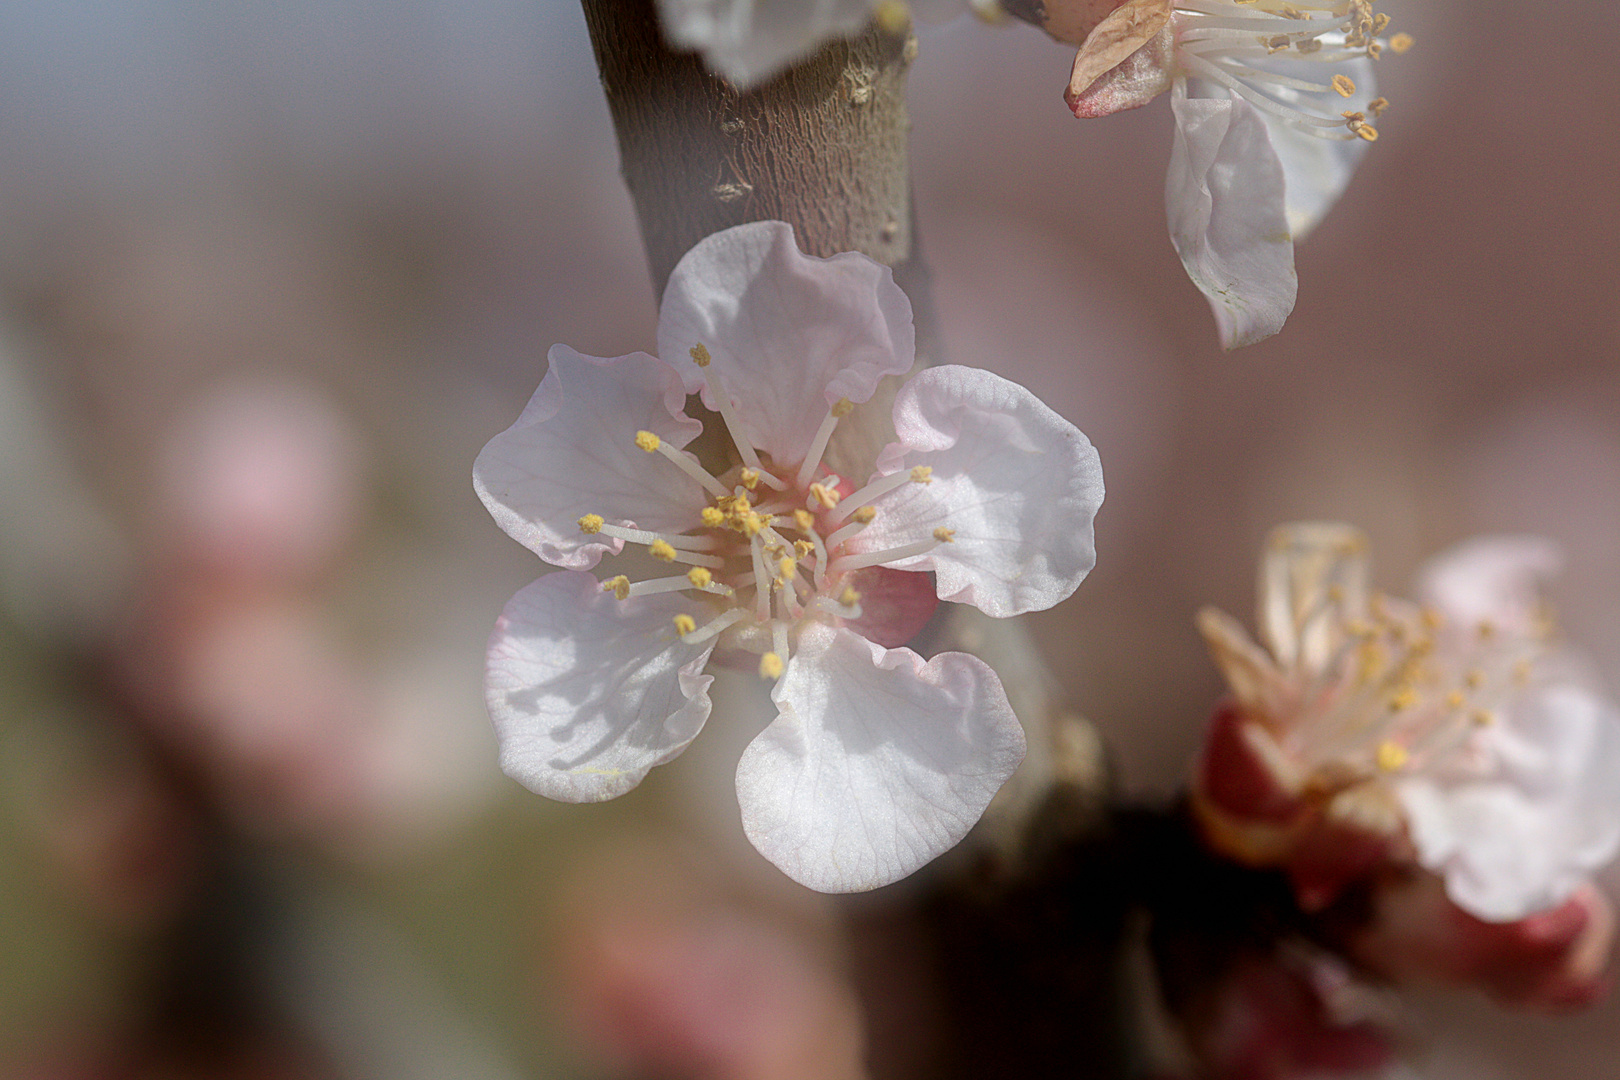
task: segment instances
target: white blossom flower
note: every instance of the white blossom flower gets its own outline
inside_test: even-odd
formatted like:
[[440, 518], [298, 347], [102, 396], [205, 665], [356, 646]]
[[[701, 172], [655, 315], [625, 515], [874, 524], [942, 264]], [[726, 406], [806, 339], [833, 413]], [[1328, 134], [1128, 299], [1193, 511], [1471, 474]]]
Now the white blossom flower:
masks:
[[1066, 98], [1078, 117], [1101, 116], [1143, 104], [1169, 89], [1176, 125], [1165, 196], [1171, 237], [1189, 275], [1212, 305], [1223, 346], [1230, 349], [1276, 334], [1293, 308], [1297, 287], [1292, 250], [1338, 198], [1376, 129], [1372, 123], [1389, 105], [1374, 90], [1373, 62], [1386, 46], [1399, 53], [1412, 43], [1406, 34], [1382, 38], [1389, 16], [1372, 13], [1372, 0], [1127, 0], [1092, 29], [1078, 56]]
[[1440, 557], [1423, 575], [1419, 605], [1369, 593], [1366, 538], [1346, 525], [1293, 525], [1275, 531], [1263, 559], [1259, 601], [1262, 650], [1228, 616], [1208, 608], [1200, 615], [1201, 628], [1250, 726], [1244, 736], [1281, 792], [1346, 824], [1403, 836], [1417, 862], [1443, 877], [1452, 902], [1482, 920], [1511, 922], [1562, 903], [1620, 847], [1620, 709], [1598, 693], [1568, 649], [1558, 647], [1538, 587], [1557, 561], [1545, 542], [1521, 538], [1482, 538]]
[[[924, 370], [899, 387], [891, 417], [896, 439], [861, 477], [834, 475], [824, 463], [829, 446], [886, 377], [902, 377], [914, 364], [910, 305], [886, 268], [856, 253], [821, 259], [801, 255], [788, 225], [762, 221], [704, 239], [674, 269], [660, 309], [659, 359], [643, 354], [601, 360], [554, 346], [547, 375], [516, 424], [488, 444], [475, 465], [475, 488], [501, 527], [561, 571], [544, 576], [513, 597], [489, 642], [487, 697], [507, 773], [542, 795], [573, 802], [613, 798], [680, 753], [709, 717], [710, 657], [745, 661], [773, 682], [776, 713], [743, 754], [736, 781], [746, 832], [762, 853], [798, 881], [826, 892], [872, 888], [903, 877], [960, 840], [1022, 758], [1025, 740], [996, 675], [982, 660], [957, 652], [924, 659], [903, 646], [939, 599], [967, 601], [998, 617], [1044, 608], [1069, 596], [1094, 563], [1092, 520], [1104, 493], [1096, 453], [1084, 436], [1025, 389], [985, 371], [951, 365]], [[715, 414], [710, 432], [683, 411], [692, 392]], [[623, 573], [587, 574], [605, 556], [618, 558]]]
[[[969, 0], [836, 0], [658, 0], [659, 15], [665, 34], [674, 47], [699, 51], [708, 67], [738, 88], [747, 89], [769, 79], [794, 62], [807, 57], [829, 41], [858, 33], [874, 18], [897, 32], [907, 26], [913, 12], [927, 19], [942, 20], [970, 9]], [[996, 0], [979, 0], [971, 6], [990, 11]]]

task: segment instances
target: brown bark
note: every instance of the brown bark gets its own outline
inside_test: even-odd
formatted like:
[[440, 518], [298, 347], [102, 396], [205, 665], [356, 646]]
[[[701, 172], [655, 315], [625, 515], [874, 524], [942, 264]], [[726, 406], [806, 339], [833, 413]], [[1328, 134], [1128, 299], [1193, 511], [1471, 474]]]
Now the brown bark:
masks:
[[873, 27], [855, 38], [833, 44], [761, 86], [742, 93], [706, 70], [696, 54], [671, 52], [659, 32], [651, 0], [584, 0], [583, 7], [620, 144], [622, 172], [635, 204], [656, 291], [660, 293], [673, 266], [692, 245], [709, 234], [752, 220], [782, 220], [794, 225], [801, 249], [818, 257], [856, 250], [892, 267], [917, 310], [920, 343], [933, 361], [927, 287], [917, 255], [911, 209], [904, 79], [916, 49], [914, 36]]

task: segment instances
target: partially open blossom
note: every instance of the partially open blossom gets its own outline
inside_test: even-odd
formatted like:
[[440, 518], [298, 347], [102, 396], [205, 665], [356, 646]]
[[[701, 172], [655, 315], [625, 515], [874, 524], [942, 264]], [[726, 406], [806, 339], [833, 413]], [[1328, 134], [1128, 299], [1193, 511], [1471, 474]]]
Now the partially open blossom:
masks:
[[[1099, 461], [1086, 437], [1023, 388], [982, 370], [947, 365], [922, 371], [900, 386], [891, 413], [896, 439], [858, 476], [836, 475], [824, 464], [830, 446], [884, 379], [902, 377], [914, 364], [910, 305], [886, 268], [856, 253], [822, 260], [801, 255], [785, 223], [744, 224], [701, 241], [674, 269], [660, 309], [659, 352], [601, 360], [555, 346], [547, 375], [516, 424], [490, 442], [475, 464], [475, 487], [500, 526], [561, 571], [520, 590], [504, 611], [489, 645], [487, 702], [502, 744], [502, 768], [536, 792], [572, 802], [613, 798], [680, 753], [708, 719], [711, 657], [745, 665], [773, 681], [776, 716], [745, 750], [736, 779], [745, 828], [753, 844], [794, 879], [827, 892], [872, 888], [904, 876], [960, 840], [1023, 756], [1024, 738], [994, 671], [966, 653], [942, 653], [927, 661], [903, 645], [941, 599], [968, 602], [997, 617], [1045, 608], [1070, 595], [1093, 564], [1092, 519], [1103, 497]], [[712, 431], [685, 413], [688, 394], [701, 394]], [[617, 563], [603, 578], [587, 573], [607, 556]]]
[[[1374, 122], [1389, 105], [1374, 93], [1373, 62], [1384, 48], [1403, 52], [1412, 40], [1405, 34], [1382, 37], [1390, 18], [1372, 11], [1372, 0], [1288, 3], [1283, 0], [1125, 0], [1105, 16], [1046, 22], [1049, 33], [1086, 34], [1065, 97], [1077, 117], [1096, 117], [1139, 106], [1170, 90], [1176, 126], [1165, 195], [1171, 237], [1189, 275], [1212, 305], [1223, 346], [1230, 349], [1266, 338], [1279, 330], [1296, 301], [1293, 241], [1303, 238], [1338, 198], [1367, 144], [1378, 137]], [[1054, 6], [1094, 14], [1097, 0], [1059, 0]]]
[[[926, 18], [943, 19], [970, 9], [968, 0], [694, 0], [658, 0], [659, 15], [665, 34], [673, 46], [700, 52], [708, 68], [742, 90], [764, 82], [798, 60], [803, 60], [827, 42], [859, 33], [874, 18], [891, 29], [900, 30], [908, 26], [913, 11]], [[988, 13], [995, 10], [995, 0], [976, 0], [970, 5]]]
[[1199, 622], [1236, 702], [1218, 716], [1195, 783], [1195, 801], [1210, 840], [1228, 854], [1258, 864], [1288, 867], [1308, 908], [1325, 905], [1347, 884], [1381, 867], [1413, 861], [1443, 879], [1448, 899], [1475, 919], [1505, 924], [1563, 905], [1620, 846], [1620, 710], [1597, 691], [1570, 651], [1559, 645], [1536, 588], [1554, 561], [1545, 543], [1523, 538], [1481, 539], [1441, 557], [1423, 574], [1420, 605], [1370, 593], [1366, 538], [1346, 525], [1289, 525], [1274, 532], [1263, 557], [1259, 601], [1261, 649], [1228, 615], [1206, 608]]

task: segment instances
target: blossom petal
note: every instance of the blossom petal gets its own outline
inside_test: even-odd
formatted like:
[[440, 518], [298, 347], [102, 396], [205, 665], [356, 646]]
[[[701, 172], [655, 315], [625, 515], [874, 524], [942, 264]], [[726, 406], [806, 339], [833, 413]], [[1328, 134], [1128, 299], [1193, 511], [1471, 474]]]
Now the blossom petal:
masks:
[[809, 55], [829, 39], [847, 36], [861, 30], [872, 16], [872, 0], [659, 0], [658, 9], [665, 34], [674, 47], [699, 51], [708, 67], [740, 89], [749, 88], [775, 75], [791, 63]]
[[1230, 349], [1255, 342], [1278, 332], [1294, 305], [1297, 288], [1292, 241], [1286, 217], [1284, 172], [1260, 114], [1243, 99], [1188, 98], [1179, 89], [1171, 96], [1176, 128], [1165, 191], [1171, 239], [1192, 281], [1205, 295], [1213, 309], [1223, 347]]
[[[1279, 121], [1268, 126], [1271, 144], [1283, 168], [1285, 179], [1285, 208], [1288, 225], [1295, 241], [1303, 240], [1339, 198], [1371, 143], [1361, 138], [1325, 139]], [[1373, 62], [1363, 56], [1335, 63], [1334, 72], [1347, 78], [1355, 88], [1348, 97], [1331, 96], [1335, 112], [1357, 112], [1368, 114], [1370, 101], [1376, 96]], [[1323, 64], [1295, 58], [1287, 49], [1271, 55], [1252, 58], [1249, 64], [1259, 71], [1321, 84]], [[1320, 114], [1323, 110], [1315, 95], [1276, 84], [1267, 86], [1267, 93], [1276, 100], [1304, 111]], [[1342, 35], [1323, 35], [1321, 39], [1330, 49]]]
[[1562, 561], [1559, 546], [1543, 538], [1531, 536], [1488, 536], [1472, 539], [1439, 555], [1422, 569], [1418, 590], [1420, 597], [1440, 610], [1452, 622], [1468, 634], [1483, 622], [1518, 636], [1536, 636], [1544, 616], [1543, 586], [1559, 572]]
[[934, 571], [939, 598], [968, 603], [998, 618], [1047, 608], [1070, 596], [1095, 563], [1093, 520], [1105, 494], [1098, 454], [1084, 435], [1024, 387], [982, 369], [946, 365], [921, 371], [900, 389], [893, 410], [899, 441], [879, 456], [879, 474], [926, 465], [932, 472], [928, 484], [908, 484], [875, 503], [878, 513], [871, 525], [845, 543], [849, 552], [879, 552], [931, 538], [938, 527], [951, 529], [954, 539], [926, 553], [885, 563], [898, 569]]
[[485, 699], [500, 742], [502, 770], [536, 793], [567, 802], [610, 800], [635, 787], [652, 767], [673, 760], [698, 733], [710, 713], [709, 676], [703, 673], [715, 640], [687, 646], [673, 630], [672, 618], [692, 605], [674, 594], [659, 594], [620, 601], [602, 590], [595, 578], [582, 572], [562, 571], [544, 576], [518, 592], [504, 609], [488, 645]]
[[1513, 921], [1562, 903], [1620, 847], [1620, 709], [1576, 684], [1558, 683], [1529, 689], [1506, 715], [1506, 721], [1479, 733], [1497, 767], [1484, 777], [1465, 772], [1416, 774], [1399, 781], [1396, 789], [1407, 814], [1409, 831], [1421, 864], [1445, 877], [1448, 895], [1463, 909], [1487, 921]]
[[737, 768], [737, 787], [746, 835], [762, 854], [796, 881], [826, 893], [874, 889], [910, 874], [960, 841], [1022, 759], [1026, 741], [997, 676], [983, 661], [963, 653], [943, 653], [926, 662], [909, 649], [886, 650], [845, 629], [810, 624], [773, 695], [780, 714], [746, 749]]
[[800, 253], [791, 226], [781, 222], [753, 222], [710, 235], [689, 251], [672, 272], [662, 303], [658, 337], [660, 354], [681, 372], [689, 392], [702, 392], [705, 406], [716, 407], [701, 370], [688, 357], [693, 346], [701, 344], [712, 354], [713, 370], [732, 401], [749, 440], [782, 467], [802, 462], [830, 406], [843, 397], [857, 404], [869, 400], [882, 376], [905, 374], [915, 361], [911, 305], [887, 268], [856, 252], [820, 259]]
[[642, 352], [612, 359], [589, 357], [559, 344], [550, 350], [548, 371], [518, 420], [486, 445], [474, 465], [474, 489], [502, 529], [550, 564], [571, 569], [593, 568], [605, 552], [618, 553], [623, 542], [603, 535], [584, 536], [576, 522], [585, 514], [601, 514], [608, 522], [658, 531], [691, 529], [707, 497], [700, 486], [670, 462], [654, 457], [634, 444], [637, 431], [647, 429], [678, 448], [687, 445], [701, 430], [701, 423], [684, 415], [685, 392], [673, 368]]

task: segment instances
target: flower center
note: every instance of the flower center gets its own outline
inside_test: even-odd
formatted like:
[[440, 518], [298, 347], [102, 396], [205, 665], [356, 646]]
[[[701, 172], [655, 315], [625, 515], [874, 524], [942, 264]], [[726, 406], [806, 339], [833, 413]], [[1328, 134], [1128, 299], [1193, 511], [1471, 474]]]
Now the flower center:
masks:
[[635, 581], [623, 574], [604, 579], [601, 587], [623, 601], [638, 595], [689, 590], [709, 602], [706, 623], [684, 613], [674, 617], [674, 629], [686, 642], [701, 642], [725, 633], [730, 643], [760, 655], [760, 676], [775, 679], [784, 671], [796, 630], [806, 618], [837, 624], [862, 617], [861, 596], [846, 580], [854, 571], [926, 553], [953, 538], [950, 528], [935, 528], [931, 538], [882, 551], [846, 552], [845, 545], [884, 512], [875, 504], [904, 485], [931, 483], [931, 468], [922, 466], [876, 478], [859, 489], [824, 468], [821, 461], [837, 424], [855, 408], [847, 398], [831, 405], [802, 463], [782, 468], [762, 456], [746, 436], [736, 410], [713, 371], [708, 350], [699, 343], [690, 354], [702, 371], [740, 461], [716, 477], [694, 455], [665, 443], [652, 431], [637, 431], [634, 444], [695, 479], [709, 495], [685, 530], [658, 533], [610, 524], [598, 513], [577, 519], [582, 533], [610, 535], [627, 543], [643, 545], [654, 559], [689, 566], [683, 574]]
[[1552, 632], [1550, 621], [1532, 635], [1504, 633], [1487, 622], [1472, 628], [1446, 627], [1438, 612], [1375, 596], [1367, 618], [1350, 619], [1333, 629], [1338, 645], [1331, 659], [1305, 688], [1299, 704], [1302, 721], [1292, 737], [1306, 765], [1331, 774], [1347, 770], [1351, 777], [1433, 767], [1437, 762], [1466, 760], [1473, 732], [1496, 723], [1503, 704], [1530, 682]]
[[1379, 134], [1368, 118], [1377, 119], [1390, 104], [1382, 97], [1367, 102], [1364, 109], [1340, 110], [1336, 106], [1357, 93], [1351, 77], [1337, 72], [1323, 81], [1260, 69], [1252, 62], [1286, 51], [1292, 60], [1335, 65], [1362, 56], [1376, 59], [1385, 48], [1401, 54], [1413, 44], [1411, 36], [1400, 32], [1386, 39], [1381, 36], [1390, 24], [1389, 16], [1371, 11], [1373, 0], [1288, 3], [1280, 0], [1176, 0], [1176, 57], [1183, 74], [1222, 85], [1273, 117], [1312, 135], [1327, 139], [1375, 141]]

